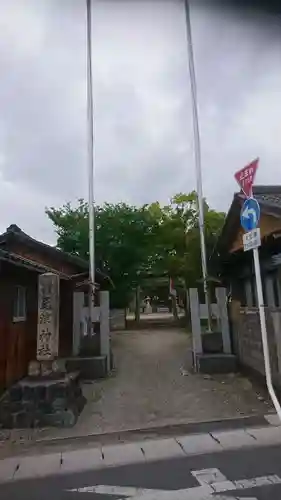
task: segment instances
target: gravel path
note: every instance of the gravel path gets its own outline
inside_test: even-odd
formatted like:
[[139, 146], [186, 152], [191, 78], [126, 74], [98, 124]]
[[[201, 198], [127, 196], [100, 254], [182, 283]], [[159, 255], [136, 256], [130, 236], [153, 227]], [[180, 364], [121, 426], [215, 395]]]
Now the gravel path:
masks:
[[45, 429], [30, 431], [15, 431], [3, 434], [2, 445], [13, 442], [64, 437], [84, 436], [93, 433], [103, 433], [142, 427], [213, 420], [246, 415], [262, 415], [270, 411], [271, 407], [244, 376], [234, 374], [210, 377], [192, 373], [190, 342], [190, 336], [181, 330], [174, 329], [115, 332], [112, 341], [116, 370], [109, 379], [83, 385], [83, 389], [88, 402], [74, 429]]

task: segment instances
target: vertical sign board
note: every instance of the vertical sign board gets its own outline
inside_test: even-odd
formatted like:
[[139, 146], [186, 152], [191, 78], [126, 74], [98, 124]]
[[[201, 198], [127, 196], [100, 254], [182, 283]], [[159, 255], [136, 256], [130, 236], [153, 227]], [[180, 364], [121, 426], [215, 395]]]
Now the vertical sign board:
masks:
[[47, 273], [39, 276], [38, 283], [38, 314], [37, 337], [37, 360], [41, 361], [46, 360], [52, 360], [58, 356], [59, 342], [59, 276], [52, 273]]

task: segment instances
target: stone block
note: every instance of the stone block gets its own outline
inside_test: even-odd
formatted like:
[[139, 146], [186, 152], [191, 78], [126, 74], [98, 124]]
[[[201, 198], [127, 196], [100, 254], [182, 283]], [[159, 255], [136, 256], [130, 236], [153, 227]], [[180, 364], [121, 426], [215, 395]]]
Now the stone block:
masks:
[[103, 462], [101, 450], [100, 448], [92, 448], [90, 449], [86, 449], [71, 451], [62, 452], [62, 462], [60, 470], [61, 473], [77, 472], [83, 470], [90, 470], [103, 466]]
[[27, 411], [24, 408], [22, 411], [12, 414], [13, 422], [13, 428], [17, 428], [22, 429], [31, 428], [35, 427], [35, 420], [33, 412]]
[[232, 373], [238, 371], [237, 363], [237, 359], [235, 355], [229, 354], [197, 354], [196, 358], [198, 370], [201, 373], [207, 374]]
[[222, 333], [220, 332], [212, 332], [208, 333], [202, 333], [202, 343], [203, 353], [207, 353], [205, 354], [212, 353], [222, 353], [223, 351], [223, 344]]
[[22, 399], [22, 390], [20, 386], [18, 385], [14, 385], [16, 386], [12, 386], [9, 391], [9, 397], [10, 401], [14, 402], [19, 401]]
[[41, 373], [42, 377], [47, 377], [51, 375], [52, 373], [52, 361], [48, 360], [44, 361], [41, 361], [40, 366], [41, 364]]
[[182, 447], [186, 455], [190, 455], [206, 453], [210, 453], [222, 450], [222, 446], [216, 441], [212, 437], [210, 434], [195, 434], [197, 435], [192, 435], [180, 437], [176, 439], [177, 441]]
[[281, 421], [279, 417], [276, 413], [272, 413], [264, 416], [266, 420], [267, 420], [270, 425], [275, 426], [281, 426]]
[[66, 364], [64, 359], [57, 359], [53, 361], [52, 366], [52, 372], [55, 373], [59, 373], [61, 374], [66, 373]]
[[104, 458], [103, 462], [105, 466], [112, 465], [116, 465], [116, 466], [129, 463], [139, 463], [144, 462], [145, 458], [141, 449], [140, 443], [129, 443], [127, 444], [123, 444], [111, 446], [107, 446], [103, 448]]
[[42, 477], [58, 473], [60, 469], [60, 461], [61, 457], [60, 453], [53, 453], [53, 454], [28, 457], [25, 457], [21, 459], [19, 468], [17, 470], [14, 477], [15, 480], [31, 478], [38, 477]]
[[281, 427], [268, 427], [264, 428], [254, 428], [249, 430], [249, 432], [256, 440], [256, 444], [259, 445], [280, 445], [281, 443]]
[[97, 379], [104, 378], [108, 375], [107, 368], [106, 356], [84, 357], [67, 358], [66, 362], [66, 366], [68, 371], [78, 370], [82, 379], [87, 380], [93, 380]]
[[20, 458], [18, 457], [14, 457], [10, 458], [6, 458], [5, 460], [1, 460], [0, 463], [0, 482], [3, 483], [8, 482], [12, 480], [18, 467], [19, 467], [20, 462]]
[[36, 361], [30, 361], [28, 365], [28, 376], [33, 377], [38, 377], [40, 374], [41, 367], [40, 366], [40, 362]]
[[144, 441], [141, 445], [144, 452], [145, 458], [148, 460], [154, 460], [168, 458], [177, 457], [181, 457], [185, 456], [183, 450], [175, 439], [170, 438], [168, 439], [162, 439], [151, 441]]
[[79, 386], [78, 374], [74, 373], [65, 375], [57, 379], [35, 378], [27, 378], [19, 382], [22, 398], [20, 401], [10, 401], [10, 392], [15, 395], [16, 393], [13, 387], [0, 402], [0, 424], [5, 428], [28, 428], [44, 426], [72, 427], [76, 424], [78, 417], [82, 410], [86, 401]]
[[218, 432], [212, 432], [213, 437], [218, 440], [222, 447], [227, 449], [241, 447], [246, 446], [255, 445], [256, 443], [255, 439], [243, 429], [239, 429], [235, 430]]

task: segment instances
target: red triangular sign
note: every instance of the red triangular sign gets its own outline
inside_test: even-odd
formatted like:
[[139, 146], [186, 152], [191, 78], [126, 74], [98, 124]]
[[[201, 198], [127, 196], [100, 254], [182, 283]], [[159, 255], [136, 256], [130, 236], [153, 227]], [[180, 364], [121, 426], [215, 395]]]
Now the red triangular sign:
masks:
[[255, 178], [256, 172], [258, 167], [259, 159], [257, 158], [249, 164], [242, 169], [235, 173], [235, 178], [240, 187], [246, 196], [248, 197], [252, 196], [252, 186]]

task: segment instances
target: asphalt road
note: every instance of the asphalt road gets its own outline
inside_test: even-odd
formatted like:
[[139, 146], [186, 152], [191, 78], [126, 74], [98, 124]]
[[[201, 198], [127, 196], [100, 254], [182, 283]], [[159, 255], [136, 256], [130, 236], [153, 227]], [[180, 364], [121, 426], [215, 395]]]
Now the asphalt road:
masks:
[[[58, 475], [42, 479], [18, 481], [0, 485], [0, 500], [106, 500], [115, 500], [121, 498], [139, 498], [137, 488], [143, 489], [164, 490], [155, 492], [154, 497], [149, 491], [141, 493], [143, 500], [212, 500], [231, 499], [266, 500], [281, 500], [281, 446], [244, 449], [213, 454], [192, 456], [185, 458], [111, 468], [66, 475]], [[216, 474], [217, 493], [204, 493], [204, 483], [212, 482], [211, 476]], [[99, 485], [96, 493], [92, 491], [96, 485]], [[121, 490], [120, 487], [132, 487], [127, 490]], [[109, 486], [119, 487], [110, 491]], [[186, 492], [175, 492], [185, 488]]]

